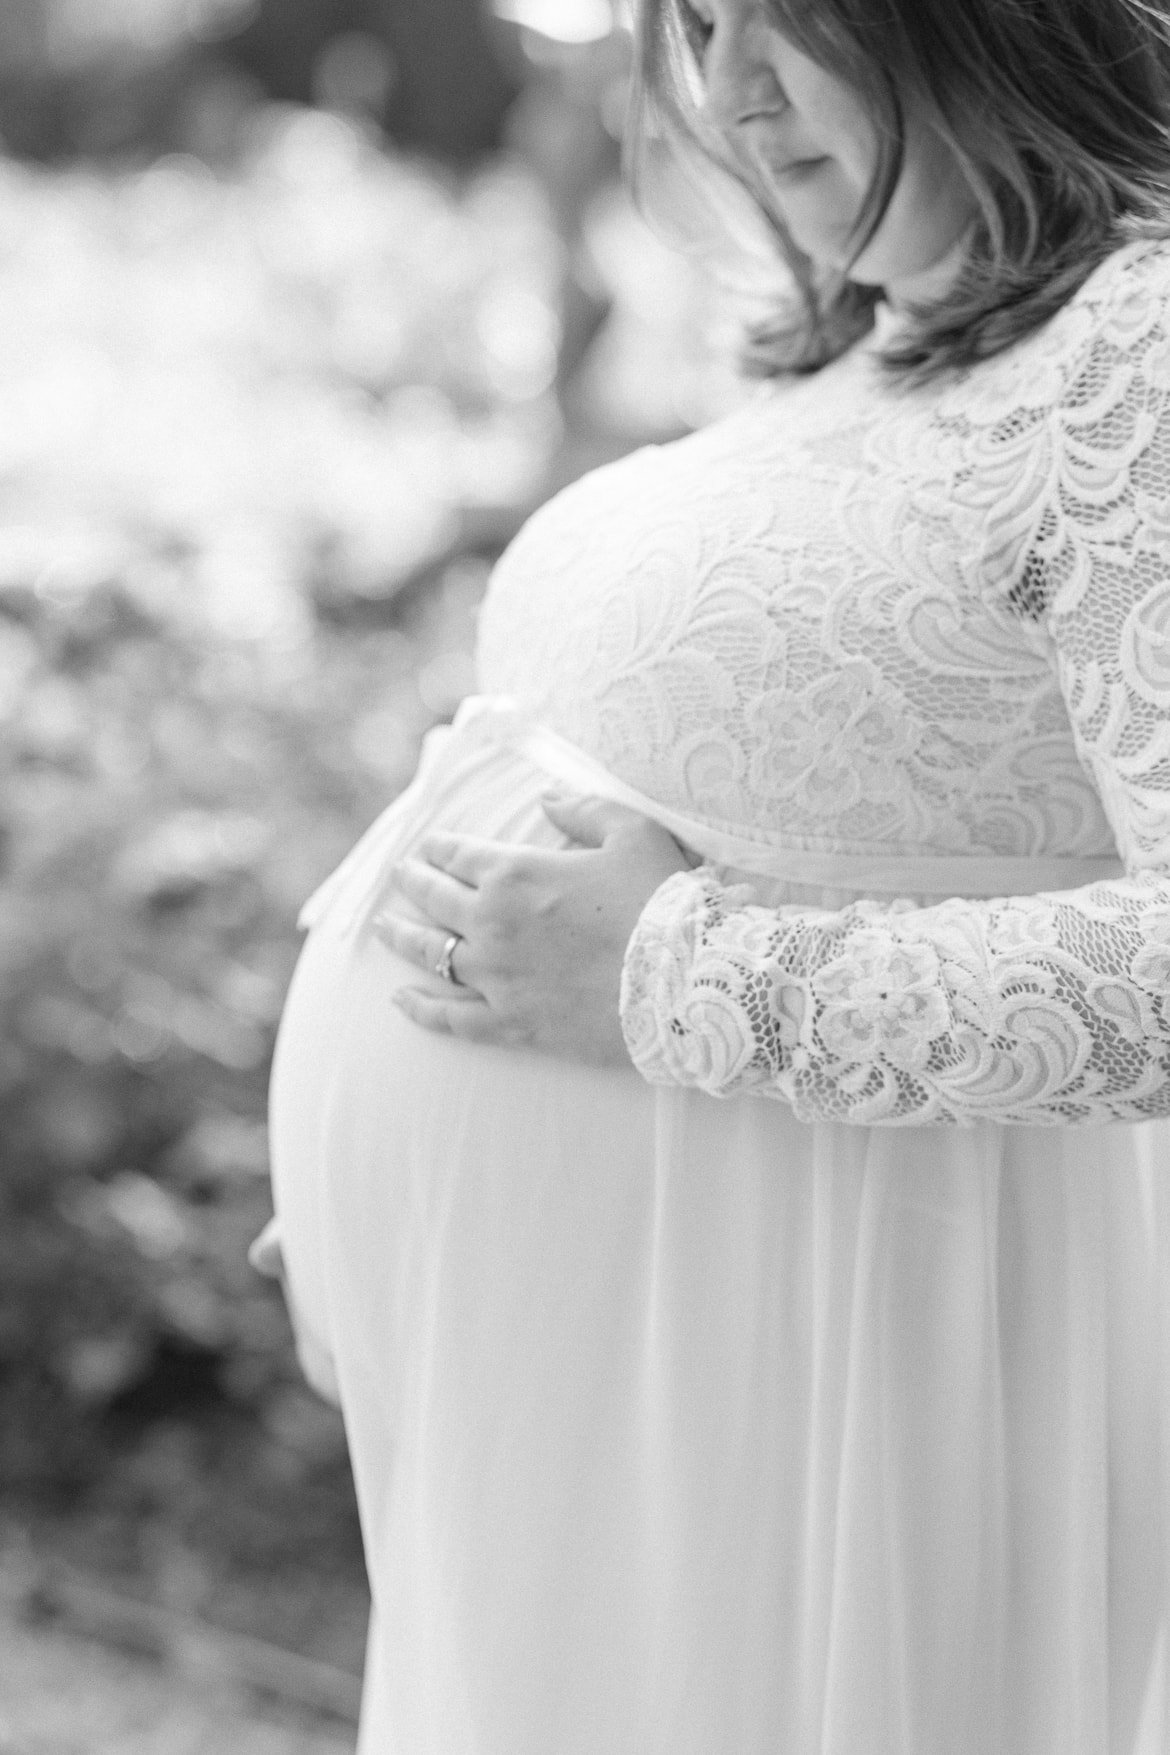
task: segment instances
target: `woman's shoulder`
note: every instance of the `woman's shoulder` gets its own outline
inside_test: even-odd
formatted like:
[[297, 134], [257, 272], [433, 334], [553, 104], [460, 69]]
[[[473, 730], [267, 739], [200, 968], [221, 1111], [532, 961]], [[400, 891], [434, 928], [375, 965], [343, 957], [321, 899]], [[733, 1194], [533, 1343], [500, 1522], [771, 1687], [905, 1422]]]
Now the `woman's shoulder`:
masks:
[[1108, 324], [1122, 314], [1134, 319], [1140, 309], [1165, 318], [1170, 301], [1170, 240], [1169, 236], [1137, 239], [1114, 251], [1100, 262], [1069, 301], [1070, 307], [1083, 310], [1098, 322]]
[[1089, 407], [1122, 392], [1144, 365], [1163, 371], [1170, 356], [1170, 237], [1135, 240], [1110, 253], [1091, 270], [1047, 323], [1010, 347], [942, 382], [934, 394], [943, 417], [958, 415], [978, 428], [999, 427], [1009, 419], [1035, 432], [1038, 416]]
[[[1050, 561], [1060, 550], [1060, 564], [1077, 582], [1062, 601], [1072, 602], [1094, 570], [1087, 554], [1103, 545], [1127, 546], [1137, 529], [1135, 506], [1142, 492], [1161, 479], [1168, 443], [1167, 420], [1170, 415], [1170, 238], [1148, 238], [1128, 243], [1098, 264], [1045, 328], [1016, 351], [1015, 394], [1021, 417], [1013, 429], [1002, 407], [994, 431], [1019, 430], [1020, 496], [1030, 504], [1035, 521], [1049, 521], [1060, 536], [1055, 548], [1046, 549]], [[1019, 505], [1004, 497], [1003, 507], [1015, 518]], [[1073, 566], [1069, 558], [1076, 550], [1083, 557]]]
[[1154, 334], [1170, 334], [1170, 236], [1163, 238], [1144, 238], [1127, 244], [1106, 257], [1082, 283], [1052, 327], [1065, 342], [1067, 351], [1076, 364], [1101, 355], [1130, 356], [1147, 350]]
[[1146, 238], [1129, 243], [1105, 258], [1083, 282], [1048, 328], [1047, 342], [1040, 337], [1036, 365], [1047, 365], [1048, 404], [1052, 418], [1101, 450], [1124, 450], [1140, 410], [1147, 421], [1156, 406], [1165, 406], [1170, 385], [1170, 238]]

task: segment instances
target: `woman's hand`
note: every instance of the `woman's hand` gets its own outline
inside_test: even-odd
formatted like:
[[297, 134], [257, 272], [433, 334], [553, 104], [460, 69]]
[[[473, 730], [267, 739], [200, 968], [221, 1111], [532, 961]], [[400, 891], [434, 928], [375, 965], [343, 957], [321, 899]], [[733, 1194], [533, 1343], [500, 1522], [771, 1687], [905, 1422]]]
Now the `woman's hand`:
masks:
[[[383, 910], [374, 925], [383, 942], [431, 977], [426, 986], [399, 989], [394, 1000], [413, 1021], [429, 1029], [479, 1043], [526, 1047], [597, 1065], [629, 1064], [619, 1019], [620, 980], [625, 951], [641, 910], [659, 885], [691, 863], [668, 831], [623, 806], [603, 800], [545, 798], [548, 819], [578, 845], [561, 851], [522, 848], [461, 835], [434, 834], [421, 845], [419, 858], [403, 861], [394, 878], [411, 911]], [[454, 981], [444, 981], [436, 972], [452, 934], [457, 937], [450, 963]]]

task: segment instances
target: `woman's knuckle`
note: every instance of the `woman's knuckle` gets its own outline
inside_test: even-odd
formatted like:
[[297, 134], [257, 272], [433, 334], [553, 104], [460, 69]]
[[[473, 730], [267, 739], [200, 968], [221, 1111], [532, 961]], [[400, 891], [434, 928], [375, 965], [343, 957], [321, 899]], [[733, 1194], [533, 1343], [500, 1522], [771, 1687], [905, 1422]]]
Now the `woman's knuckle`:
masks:
[[515, 884], [509, 883], [497, 890], [494, 895], [488, 921], [489, 930], [494, 941], [498, 944], [507, 942], [514, 934], [520, 921], [524, 918], [527, 912], [522, 889]]
[[499, 908], [501, 896], [506, 895], [507, 885], [506, 875], [497, 868], [485, 874], [480, 884], [477, 894], [477, 909], [481, 916], [490, 919]]
[[499, 894], [510, 895], [523, 888], [525, 877], [525, 868], [520, 857], [514, 854], [501, 861], [493, 875], [495, 887]]

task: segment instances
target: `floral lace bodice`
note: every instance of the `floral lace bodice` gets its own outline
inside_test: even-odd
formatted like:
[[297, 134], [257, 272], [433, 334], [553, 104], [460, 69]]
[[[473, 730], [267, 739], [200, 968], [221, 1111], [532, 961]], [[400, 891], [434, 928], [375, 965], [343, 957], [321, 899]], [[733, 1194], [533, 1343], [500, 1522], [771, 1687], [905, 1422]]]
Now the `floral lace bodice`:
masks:
[[567, 489], [532, 519], [498, 569], [482, 616], [480, 676], [662, 805], [795, 854], [936, 859], [1123, 858], [1126, 876], [1047, 894], [946, 900], [862, 899], [840, 906], [768, 905], [709, 865], [671, 879], [646, 907], [627, 952], [622, 1015], [632, 1056], [648, 1080], [784, 1097], [800, 1116], [872, 1123], [1111, 1120], [1170, 1113], [1170, 245], [1136, 244], [1111, 257], [1046, 329], [1005, 355], [929, 389], [907, 392], [881, 375], [870, 343], [810, 380], [769, 388], [732, 416], [676, 444], [637, 453]]

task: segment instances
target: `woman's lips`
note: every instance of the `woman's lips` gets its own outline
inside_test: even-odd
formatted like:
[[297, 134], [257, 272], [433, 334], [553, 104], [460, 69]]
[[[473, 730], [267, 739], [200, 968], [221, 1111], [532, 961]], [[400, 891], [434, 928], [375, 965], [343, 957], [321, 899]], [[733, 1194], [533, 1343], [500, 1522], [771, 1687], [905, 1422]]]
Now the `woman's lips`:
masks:
[[827, 157], [821, 157], [789, 161], [783, 164], [768, 163], [767, 168], [770, 175], [777, 180], [784, 183], [799, 183], [817, 171], [829, 162]]
[[762, 171], [779, 182], [789, 184], [798, 183], [810, 176], [829, 162], [827, 155], [786, 156], [768, 125], [769, 112], [754, 112], [743, 119], [744, 141], [751, 156]]

